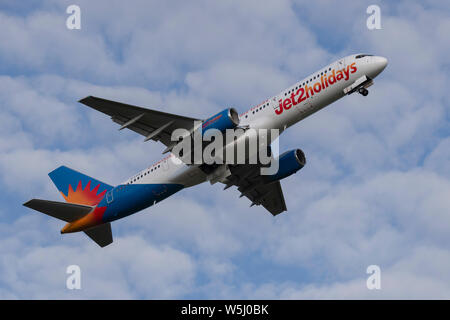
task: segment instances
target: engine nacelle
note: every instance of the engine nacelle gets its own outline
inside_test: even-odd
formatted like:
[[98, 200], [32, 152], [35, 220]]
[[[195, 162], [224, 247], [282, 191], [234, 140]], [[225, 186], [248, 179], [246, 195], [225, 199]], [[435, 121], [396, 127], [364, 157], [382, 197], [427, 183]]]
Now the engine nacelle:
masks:
[[306, 159], [304, 154], [301, 149], [296, 149], [287, 151], [278, 157], [278, 162], [279, 168], [277, 173], [273, 175], [269, 175], [265, 176], [266, 182], [272, 182], [280, 180], [285, 178], [295, 173], [299, 170], [303, 168], [306, 163]]
[[232, 129], [236, 128], [239, 124], [239, 116], [237, 112], [234, 108], [230, 108], [224, 110], [213, 116], [205, 120], [202, 124], [202, 134], [204, 135], [208, 129], [216, 129], [224, 133], [227, 129]]

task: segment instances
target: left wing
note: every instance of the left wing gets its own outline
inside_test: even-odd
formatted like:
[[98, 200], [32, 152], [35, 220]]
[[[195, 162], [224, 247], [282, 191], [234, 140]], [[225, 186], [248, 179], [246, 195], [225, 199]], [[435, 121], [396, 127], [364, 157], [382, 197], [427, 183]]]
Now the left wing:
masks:
[[149, 140], [160, 141], [167, 147], [166, 153], [174, 143], [171, 139], [172, 131], [178, 128], [188, 129], [188, 131], [193, 130], [195, 121], [200, 121], [202, 120], [182, 116], [149, 109], [113, 101], [91, 96], [89, 96], [79, 101], [79, 102], [110, 116], [113, 121], [121, 125], [121, 129], [127, 128], [136, 132], [146, 137], [145, 141]]
[[226, 184], [225, 189], [235, 185], [241, 193], [240, 197], [245, 196], [252, 202], [251, 206], [256, 205], [261, 205], [273, 215], [277, 215], [287, 210], [280, 182], [278, 181], [270, 183], [263, 183], [263, 180], [260, 174], [260, 165], [255, 165], [248, 164], [244, 165], [229, 166], [231, 175], [226, 178]]

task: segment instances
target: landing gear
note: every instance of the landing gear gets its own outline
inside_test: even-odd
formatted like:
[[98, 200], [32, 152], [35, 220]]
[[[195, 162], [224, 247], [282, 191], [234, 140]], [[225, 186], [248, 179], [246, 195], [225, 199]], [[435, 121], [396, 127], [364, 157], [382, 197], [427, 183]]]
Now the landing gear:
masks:
[[358, 91], [361, 95], [366, 96], [367, 96], [369, 92], [368, 91], [366, 88], [362, 87], [358, 89]]

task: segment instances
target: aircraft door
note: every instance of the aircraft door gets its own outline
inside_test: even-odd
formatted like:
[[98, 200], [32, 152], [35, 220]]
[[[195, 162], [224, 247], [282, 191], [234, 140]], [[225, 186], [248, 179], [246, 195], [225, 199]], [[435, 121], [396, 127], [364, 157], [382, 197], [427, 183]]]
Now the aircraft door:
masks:
[[112, 203], [114, 199], [113, 195], [114, 189], [114, 188], [112, 189], [106, 193], [106, 200], [108, 204]]
[[338, 69], [342, 69], [346, 67], [347, 63], [346, 58], [343, 58], [339, 60], [338, 63]]

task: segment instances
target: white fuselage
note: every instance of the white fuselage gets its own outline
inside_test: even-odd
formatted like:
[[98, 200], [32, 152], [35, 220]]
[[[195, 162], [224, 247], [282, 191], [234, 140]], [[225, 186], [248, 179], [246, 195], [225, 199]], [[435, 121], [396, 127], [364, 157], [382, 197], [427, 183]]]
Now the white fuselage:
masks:
[[[387, 61], [384, 57], [365, 55], [351, 55], [338, 60], [312, 74], [279, 93], [240, 115], [240, 126], [258, 129], [279, 129], [280, 134], [289, 127], [330, 104], [344, 96], [344, 89], [348, 87], [364, 76], [373, 79], [385, 68]], [[207, 176], [198, 166], [188, 165], [175, 160], [175, 155], [171, 154], [138, 173], [124, 182], [124, 184], [150, 184], [171, 183], [180, 184], [186, 187], [194, 186], [207, 180]]]

